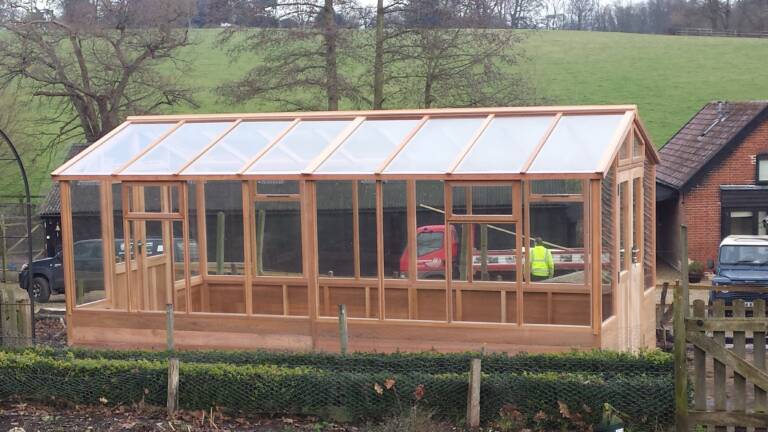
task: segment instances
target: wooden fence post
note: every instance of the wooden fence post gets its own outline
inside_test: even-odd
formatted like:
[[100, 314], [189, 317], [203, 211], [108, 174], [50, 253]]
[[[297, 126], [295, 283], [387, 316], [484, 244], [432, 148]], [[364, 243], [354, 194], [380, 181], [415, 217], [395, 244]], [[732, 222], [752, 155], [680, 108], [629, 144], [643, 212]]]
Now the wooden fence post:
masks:
[[166, 322], [167, 350], [170, 352], [174, 350], [174, 337], [173, 333], [174, 325], [174, 309], [173, 304], [166, 304]]
[[169, 358], [168, 363], [168, 376], [167, 399], [167, 413], [169, 417], [173, 417], [178, 407], [178, 396], [179, 374], [179, 360], [176, 358]]
[[[674, 302], [673, 306], [674, 314], [673, 319], [674, 353], [675, 411], [676, 427], [676, 431], [681, 432], [688, 430], [688, 393], [686, 353], [686, 341], [685, 318], [688, 312], [687, 293], [688, 284], [687, 277], [687, 273], [682, 274], [683, 283], [680, 289], [676, 289], [674, 293]], [[687, 271], [687, 228], [683, 225], [681, 228], [681, 259], [684, 263], [683, 268]]]
[[339, 331], [340, 345], [340, 350], [341, 354], [346, 354], [348, 350], [348, 338], [347, 317], [347, 313], [345, 304], [339, 304], [338, 307]]
[[477, 428], [480, 424], [480, 399], [481, 377], [481, 359], [477, 358], [471, 360], [467, 403], [467, 427], [472, 428]]

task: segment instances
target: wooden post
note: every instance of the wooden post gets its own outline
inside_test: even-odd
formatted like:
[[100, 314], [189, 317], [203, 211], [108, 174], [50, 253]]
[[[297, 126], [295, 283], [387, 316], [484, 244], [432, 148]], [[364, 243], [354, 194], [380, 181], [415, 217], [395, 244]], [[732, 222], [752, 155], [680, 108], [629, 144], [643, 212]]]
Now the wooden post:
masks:
[[477, 428], [480, 424], [480, 399], [481, 377], [481, 359], [477, 358], [471, 360], [467, 403], [467, 428]]
[[[684, 317], [690, 316], [690, 309], [689, 282], [688, 277], [689, 265], [687, 225], [681, 225], [681, 277], [682, 299], [685, 306], [684, 311], [685, 312]], [[683, 336], [685, 331], [683, 327]]]
[[341, 354], [347, 354], [348, 348], [348, 338], [347, 317], [347, 313], [345, 304], [339, 304], [338, 307], [339, 331], [340, 345], [340, 350]]
[[167, 350], [171, 353], [174, 349], [174, 337], [173, 333], [174, 323], [174, 317], [173, 313], [174, 309], [173, 304], [169, 303], [166, 306], [167, 326], [166, 330], [167, 336]]
[[173, 417], [178, 407], [178, 396], [179, 374], [179, 360], [176, 358], [169, 358], [168, 363], [168, 376], [167, 399], [167, 411], [168, 417]]
[[2, 267], [2, 282], [7, 282], [7, 263], [6, 256], [7, 252], [6, 235], [5, 216], [0, 214], [0, 237], [2, 237], [2, 241], [0, 243], [0, 258], [3, 260], [0, 264]]
[[217, 213], [217, 222], [216, 255], [216, 268], [217, 272], [216, 274], [220, 275], [224, 273], [224, 253], [225, 237], [224, 239], [225, 231], [225, 214], [222, 210]]
[[[687, 274], [683, 274], [684, 283], [680, 289], [676, 289], [674, 293], [674, 314], [673, 323], [674, 339], [675, 407], [676, 431], [683, 432], [688, 430], [687, 419], [688, 421], [688, 395], [686, 353], [686, 339], [685, 318], [688, 307], [687, 298], [683, 291], [687, 291]], [[683, 250], [682, 259], [686, 264], [683, 268], [687, 269], [687, 231], [685, 226], [681, 226], [682, 252]]]

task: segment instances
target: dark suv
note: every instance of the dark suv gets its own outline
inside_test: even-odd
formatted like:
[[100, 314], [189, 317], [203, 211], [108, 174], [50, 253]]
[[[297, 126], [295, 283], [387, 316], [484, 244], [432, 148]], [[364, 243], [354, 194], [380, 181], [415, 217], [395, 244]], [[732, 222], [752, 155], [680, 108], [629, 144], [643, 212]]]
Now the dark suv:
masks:
[[[103, 243], [101, 239], [89, 239], [75, 242], [73, 246], [75, 270], [78, 280], [83, 282], [85, 291], [103, 288]], [[32, 282], [29, 292], [36, 302], [46, 302], [52, 294], [64, 293], [64, 280], [62, 254], [60, 250], [55, 256], [33, 261], [32, 266]], [[162, 238], [148, 238], [146, 242], [149, 257], [163, 253]], [[120, 239], [115, 239], [115, 255], [120, 261], [124, 260], [125, 252], [124, 241]], [[24, 288], [30, 272], [26, 264], [22, 267], [19, 277], [19, 285]], [[182, 257], [183, 243], [182, 239], [175, 239], [174, 243], [176, 260], [180, 262]], [[197, 259], [197, 245], [194, 241], [190, 241], [191, 259]]]
[[745, 292], [737, 290], [739, 285], [760, 286], [768, 286], [768, 236], [731, 235], [724, 239], [721, 244], [715, 269], [715, 276], [712, 281], [714, 286], [733, 286], [732, 290], [724, 291], [711, 291], [710, 301], [723, 299], [727, 305], [731, 305], [733, 301], [739, 299], [744, 300], [747, 307], [751, 307], [754, 300], [759, 299], [768, 300], [768, 293]]

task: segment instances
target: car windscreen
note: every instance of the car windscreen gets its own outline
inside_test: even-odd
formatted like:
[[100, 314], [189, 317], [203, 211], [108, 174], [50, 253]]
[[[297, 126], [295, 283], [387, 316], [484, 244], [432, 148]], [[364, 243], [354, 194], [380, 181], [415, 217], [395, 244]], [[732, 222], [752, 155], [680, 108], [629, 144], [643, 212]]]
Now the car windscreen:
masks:
[[764, 264], [768, 263], [768, 246], [751, 246], [745, 245], [741, 246], [731, 245], [721, 247], [720, 254], [720, 264], [727, 265], [748, 264], [746, 265]]
[[418, 234], [417, 239], [417, 256], [423, 256], [427, 254], [438, 250], [442, 247], [443, 241], [443, 232], [424, 232]]

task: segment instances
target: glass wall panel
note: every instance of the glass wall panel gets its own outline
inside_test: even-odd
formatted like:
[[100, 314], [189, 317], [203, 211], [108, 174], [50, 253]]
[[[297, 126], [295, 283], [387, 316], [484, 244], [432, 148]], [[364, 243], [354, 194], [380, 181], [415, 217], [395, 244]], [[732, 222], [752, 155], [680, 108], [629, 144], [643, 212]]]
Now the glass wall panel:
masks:
[[255, 156], [289, 126], [291, 122], [285, 121], [263, 121], [259, 122], [242, 122], [231, 131], [197, 160], [184, 170], [184, 174], [191, 173], [235, 173], [245, 168], [245, 164]]
[[86, 174], [107, 175], [113, 173], [171, 129], [176, 124], [168, 123], [151, 123], [149, 124], [133, 124], [129, 125], [92, 151], [83, 158], [64, 171], [65, 174]]
[[143, 213], [176, 212], [180, 212], [179, 193], [179, 187], [177, 184], [165, 185], [143, 185], [134, 184], [124, 187], [129, 195], [130, 211]]
[[[632, 264], [637, 264], [641, 262], [642, 249], [643, 243], [643, 211], [642, 188], [642, 178], [638, 177], [633, 179], [633, 200], [632, 204], [633, 218], [632, 249], [631, 255]], [[644, 287], [641, 286], [638, 288], [644, 290]]]
[[408, 277], [407, 226], [407, 187], [405, 181], [383, 181], [383, 202], [384, 274], [385, 278], [404, 279]]
[[190, 267], [190, 272], [191, 276], [195, 276], [200, 275], [200, 257], [198, 240], [199, 240], [198, 220], [197, 197], [196, 193], [197, 185], [193, 182], [188, 182], [187, 185], [188, 197], [187, 201], [188, 211], [187, 215], [188, 219]]
[[[112, 199], [112, 219], [115, 249], [114, 262], [113, 291], [111, 305], [111, 309], [126, 310], [128, 301], [127, 292], [128, 291], [125, 261], [126, 257], [126, 249], [123, 218], [123, 212], [122, 192], [127, 189], [123, 188], [121, 183], [112, 183], [111, 187]], [[136, 259], [132, 253], [131, 259]]]
[[302, 251], [300, 205], [298, 201], [283, 202], [279, 201], [257, 201], [255, 205], [256, 271], [256, 276], [300, 276], [302, 272]]
[[417, 276], [421, 279], [437, 279], [444, 280], [446, 276], [445, 270], [446, 258], [444, 224], [445, 220], [444, 209], [444, 183], [440, 181], [416, 181], [416, 206], [417, 232], [416, 236], [417, 250]]
[[517, 270], [516, 225], [510, 224], [466, 223], [468, 224], [452, 224], [452, 232], [456, 233], [456, 237], [453, 239], [455, 251], [453, 260], [455, 268], [454, 275], [455, 280], [464, 281], [470, 281], [515, 282]]
[[351, 181], [317, 181], [316, 185], [317, 207], [317, 245], [319, 273], [320, 277], [355, 277], [354, 246], [353, 188]]
[[360, 274], [361, 277], [377, 277], [377, 244], [376, 221], [376, 186], [375, 181], [359, 181], [358, 186], [359, 220]]
[[602, 219], [601, 223], [602, 255], [602, 276], [601, 280], [602, 284], [602, 319], [605, 320], [614, 315], [615, 289], [614, 283], [616, 274], [615, 251], [616, 246], [615, 231], [616, 216], [614, 206], [614, 196], [616, 185], [616, 168], [612, 167], [605, 177], [602, 182], [601, 199], [601, 215]]
[[[552, 121], [553, 116], [541, 116], [529, 117], [498, 117], [494, 118], [470, 151], [456, 169], [455, 173], [499, 172], [508, 173], [519, 172], [542, 138]], [[514, 151], [505, 151], [501, 149], [514, 149]]]
[[244, 255], [242, 194], [240, 181], [211, 181], [205, 183], [204, 192], [205, 198], [206, 226], [208, 273], [215, 275], [242, 275], [244, 271]]
[[[105, 298], [104, 277], [104, 265], [100, 207], [100, 183], [93, 181], [72, 181], [70, 185], [70, 192], [72, 220], [74, 276], [75, 282], [75, 299], [76, 305], [97, 301]], [[35, 278], [33, 282], [33, 289], [38, 289], [50, 292], [52, 288], [49, 281], [44, 278]], [[114, 243], [109, 247], [115, 247]]]
[[560, 179], [556, 180], [538, 180], [530, 182], [531, 194], [540, 195], [573, 195], [582, 194], [584, 182], [582, 180], [568, 179]]
[[186, 123], [177, 129], [142, 157], [130, 164], [122, 173], [126, 174], [169, 173], [175, 173], [181, 168], [228, 128], [233, 124], [224, 121], [217, 123]]
[[482, 124], [485, 118], [469, 118], [459, 119], [453, 118], [451, 119], [433, 119], [428, 121], [410, 141], [385, 170], [386, 173], [445, 173], [461, 151], [468, 143]]
[[623, 115], [573, 115], [562, 117], [528, 171], [530, 173], [598, 172], [602, 167], [599, 166], [612, 143], [613, 138], [623, 118]]
[[[183, 231], [183, 222], [178, 220], [171, 221], [173, 234], [172, 247], [169, 251], [172, 255], [171, 256], [173, 280], [173, 284], [171, 291], [173, 294], [175, 308], [179, 311], [186, 311], [187, 296], [185, 286], [185, 256], [187, 251], [184, 246]], [[200, 295], [198, 289], [192, 303], [193, 305], [192, 311], [197, 311], [201, 310], [194, 301], [200, 299], [196, 298]], [[195, 288], [201, 288], [200, 284]], [[190, 257], [192, 256], [190, 249]]]
[[639, 135], [640, 134], [634, 133], [633, 146], [633, 157], [636, 158], [642, 158], [644, 157], [644, 153], [642, 140]]
[[248, 169], [248, 173], [293, 173], [300, 172], [304, 169], [347, 127], [351, 121], [303, 121], [296, 126], [254, 164]]
[[345, 142], [320, 166], [316, 172], [321, 173], [372, 173], [394, 152], [397, 147], [417, 125], [420, 120], [368, 120], [361, 124]]
[[260, 195], [284, 195], [299, 194], [299, 186], [298, 181], [290, 180], [258, 180], [256, 183], [256, 193]]
[[452, 186], [452, 209], [454, 215], [506, 215], [511, 216], [513, 213], [513, 191], [511, 183], [502, 185], [478, 185], [456, 186]]
[[[529, 254], [531, 261], [531, 278], [536, 282], [542, 283], [581, 284], [586, 283], [585, 272], [584, 224], [584, 204], [580, 202], [534, 202], [529, 203], [530, 213], [530, 225], [531, 245], [532, 249]], [[537, 260], [542, 261], [540, 264], [547, 272], [533, 270]], [[532, 256], [538, 253], [535, 244], [541, 245], [545, 251], [540, 252], [541, 256]]]

